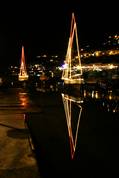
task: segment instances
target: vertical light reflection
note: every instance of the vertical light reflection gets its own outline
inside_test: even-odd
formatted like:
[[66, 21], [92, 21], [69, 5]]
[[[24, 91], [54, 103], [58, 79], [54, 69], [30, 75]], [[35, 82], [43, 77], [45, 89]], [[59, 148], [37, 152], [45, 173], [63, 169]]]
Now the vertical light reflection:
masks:
[[94, 98], [94, 89], [92, 92], [92, 98]]
[[84, 91], [84, 97], [88, 96], [87, 95], [87, 93], [85, 89]]
[[[71, 159], [75, 158], [74, 157], [75, 152], [76, 148], [77, 142], [78, 133], [80, 120], [82, 111], [82, 106], [79, 104], [83, 102], [83, 101], [80, 97], [79, 100], [76, 100], [76, 98], [68, 96], [69, 95], [63, 94], [62, 93], [62, 98], [64, 106], [65, 113], [66, 117], [67, 124], [69, 137], [70, 147], [71, 155]], [[81, 109], [79, 111], [77, 123], [75, 136], [73, 136], [71, 121], [72, 121], [72, 103], [75, 103], [79, 105], [77, 106]]]
[[97, 99], [99, 98], [99, 94], [98, 91], [96, 91], [95, 96], [96, 100]]
[[112, 95], [112, 91], [110, 91], [108, 96], [109, 100], [112, 100], [113, 96]]
[[20, 102], [20, 105], [25, 108], [28, 106], [29, 100], [27, 93], [25, 93], [19, 92], [18, 94]]

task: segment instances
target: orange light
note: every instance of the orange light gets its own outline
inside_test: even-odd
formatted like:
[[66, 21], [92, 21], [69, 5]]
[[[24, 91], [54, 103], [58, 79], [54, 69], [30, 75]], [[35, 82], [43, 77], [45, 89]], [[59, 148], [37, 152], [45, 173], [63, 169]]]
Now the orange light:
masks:
[[19, 81], [23, 81], [28, 79], [28, 76], [25, 63], [25, 56], [24, 52], [24, 48], [22, 45], [22, 50], [21, 59], [21, 63], [19, 77]]

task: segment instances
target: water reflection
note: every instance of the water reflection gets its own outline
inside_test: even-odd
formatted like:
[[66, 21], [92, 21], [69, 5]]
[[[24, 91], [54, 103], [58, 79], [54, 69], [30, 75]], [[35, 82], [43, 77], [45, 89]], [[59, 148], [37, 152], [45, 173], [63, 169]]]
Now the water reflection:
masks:
[[27, 108], [29, 104], [29, 100], [28, 93], [26, 92], [20, 92], [19, 91], [18, 96], [20, 103], [20, 105], [25, 108]]
[[88, 90], [84, 89], [83, 92], [83, 97], [86, 98], [91, 98], [95, 100], [95, 101], [99, 101], [103, 108], [104, 109], [106, 109], [106, 111], [116, 113], [114, 112], [119, 112], [119, 93], [117, 93], [112, 90], [102, 91], [95, 89], [97, 90]]
[[[81, 103], [83, 103], [83, 102], [82, 98], [78, 98], [69, 96], [70, 95], [64, 94], [62, 92], [62, 98], [64, 106], [65, 113], [66, 117], [68, 132], [69, 136], [69, 140], [71, 153], [71, 159], [75, 158], [74, 157], [75, 152], [76, 148], [78, 135], [79, 125], [81, 117], [82, 109]], [[76, 109], [75, 111], [74, 113], [74, 109]], [[77, 113], [76, 115], [76, 111], [77, 109]]]

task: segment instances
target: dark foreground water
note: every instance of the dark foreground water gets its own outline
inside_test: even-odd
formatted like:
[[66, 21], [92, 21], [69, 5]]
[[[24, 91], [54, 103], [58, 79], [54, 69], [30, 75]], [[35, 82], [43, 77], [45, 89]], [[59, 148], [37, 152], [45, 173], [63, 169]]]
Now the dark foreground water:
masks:
[[14, 101], [19, 100], [18, 104], [19, 104], [23, 107], [28, 107], [34, 105], [39, 108], [39, 112], [29, 112], [25, 110], [26, 126], [28, 127], [29, 131], [34, 147], [34, 151], [39, 168], [42, 177], [50, 178], [69, 177], [75, 178], [80, 177], [84, 178], [85, 177], [119, 177], [119, 163], [118, 165], [119, 157], [119, 105], [119, 89], [112, 90], [111, 88], [108, 90], [98, 88], [95, 86], [87, 86], [82, 88], [82, 90], [75, 90], [56, 92], [40, 92], [42, 91], [32, 92], [27, 90], [23, 91], [15, 88], [12, 92], [7, 91], [1, 91], [8, 97], [4, 97], [8, 103], [10, 102], [6, 99], [11, 96], [10, 95], [14, 96]]
[[101, 89], [94, 86], [85, 86], [81, 91], [76, 89], [68, 91], [54, 93], [52, 92], [48, 92], [44, 93], [40, 92], [32, 96], [36, 103], [41, 109], [41, 113], [30, 113], [26, 114], [26, 122], [30, 132], [33, 142], [37, 161], [38, 161], [39, 168], [44, 178], [45, 177], [73, 177], [71, 178], [78, 177], [112, 177], [119, 176], [119, 167], [118, 163], [119, 157], [119, 145], [118, 141], [119, 135], [119, 96], [118, 89], [114, 90], [110, 89], [106, 90]]

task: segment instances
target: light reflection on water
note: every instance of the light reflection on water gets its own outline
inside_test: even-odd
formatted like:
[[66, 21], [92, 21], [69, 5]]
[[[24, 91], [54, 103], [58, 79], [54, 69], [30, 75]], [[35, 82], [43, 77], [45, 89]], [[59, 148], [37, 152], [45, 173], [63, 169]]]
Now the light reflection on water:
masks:
[[25, 108], [27, 108], [29, 105], [29, 100], [28, 93], [24, 92], [18, 92], [18, 96], [20, 103], [21, 106]]
[[[58, 103], [55, 105], [58, 100], [53, 92], [46, 93], [42, 92], [32, 93], [32, 99], [31, 99], [28, 91], [24, 92], [25, 91], [18, 90], [17, 94], [20, 105], [25, 108], [29, 106], [31, 103], [30, 99], [34, 102], [38, 101], [44, 112], [44, 114], [48, 117], [49, 125], [46, 121], [48, 120], [44, 117], [37, 120], [41, 124], [36, 124], [37, 126], [40, 125], [40, 129], [39, 132], [43, 131], [46, 135], [45, 134], [46, 138], [48, 132], [48, 140], [45, 140], [51, 145], [48, 147], [47, 145], [46, 149], [54, 155], [54, 152], [57, 150], [52, 147], [52, 142], [50, 143], [49, 138], [55, 138], [54, 142], [57, 144], [58, 140], [57, 136], [52, 128], [56, 128], [56, 132], [58, 129], [59, 130], [58, 135], [61, 143], [63, 135], [66, 135], [67, 140], [65, 140], [68, 144], [70, 149], [68, 154], [73, 162], [73, 164], [76, 159], [77, 172], [80, 173], [79, 168], [79, 164], [86, 170], [91, 170], [93, 166], [99, 171], [98, 168], [101, 162], [101, 167], [104, 160], [104, 167], [108, 167], [111, 165], [106, 165], [109, 161], [113, 162], [119, 158], [118, 149], [119, 149], [118, 144], [119, 126], [118, 117], [114, 117], [119, 111], [119, 94], [113, 90], [103, 91], [99, 89], [95, 88], [86, 88], [88, 89], [83, 88], [81, 92], [79, 91], [74, 91], [68, 95], [68, 92], [64, 93], [63, 92], [59, 93], [61, 97], [61, 104], [63, 104], [64, 109], [63, 116], [65, 113], [65, 117], [61, 117], [63, 113], [58, 113], [54, 117], [54, 113], [59, 111], [60, 112], [57, 106], [62, 106]], [[61, 132], [62, 124], [64, 124], [67, 129], [67, 133]], [[58, 148], [58, 154], [62, 152], [64, 160], [64, 146], [62, 151]], [[41, 140], [44, 139], [43, 142], [44, 143], [45, 138], [43, 134], [40, 134]], [[111, 163], [110, 163], [114, 170], [116, 165]], [[49, 118], [49, 112], [52, 115]], [[66, 120], [66, 124], [62, 121]], [[64, 166], [64, 171], [65, 169], [66, 163]], [[94, 107], [95, 104], [98, 107]], [[62, 137], [59, 137], [61, 133]], [[50, 131], [52, 133], [50, 136]], [[68, 152], [68, 150], [65, 151]]]
[[[81, 102], [82, 104], [83, 102], [84, 101], [80, 98], [78, 98], [72, 97], [68, 95], [62, 93], [62, 98], [64, 106], [65, 113], [66, 117], [67, 125], [69, 137], [70, 146], [71, 154], [71, 159], [75, 158], [74, 157], [75, 152], [77, 143], [78, 133], [81, 116], [82, 110]], [[75, 131], [75, 136], [73, 135], [72, 126], [72, 120], [74, 119], [74, 115], [72, 114], [73, 110], [72, 108], [74, 103], [76, 106], [77, 104], [78, 118], [76, 118], [77, 121]]]
[[91, 98], [93, 99], [101, 102], [103, 107], [106, 109], [107, 106], [107, 111], [110, 112], [108, 111], [115, 112], [119, 112], [119, 93], [117, 94], [111, 90], [107, 91], [106, 93], [102, 91], [94, 90], [90, 91], [84, 90], [83, 93], [83, 97], [86, 98]]
[[[68, 134], [69, 138], [70, 151], [71, 155], [71, 159], [74, 159], [75, 154], [77, 147], [78, 142], [80, 142], [80, 133], [79, 135], [80, 127], [80, 121], [85, 118], [82, 118], [83, 111], [85, 114], [86, 112], [87, 117], [90, 123], [90, 119], [93, 120], [94, 124], [96, 122], [99, 122], [99, 126], [95, 126], [95, 128], [102, 127], [104, 126], [102, 125], [106, 122], [105, 118], [106, 116], [115, 128], [115, 120], [113, 124], [113, 120], [116, 118], [117, 120], [118, 118], [117, 114], [115, 118], [115, 116], [116, 112], [118, 115], [119, 111], [119, 93], [112, 90], [106, 90], [108, 91], [92, 88], [94, 89], [84, 89], [81, 91], [75, 91], [75, 87], [74, 86], [74, 90], [68, 94], [68, 92], [63, 93], [61, 94], [64, 107], [65, 115], [67, 123]], [[93, 103], [94, 105], [91, 105], [86, 108], [88, 101], [93, 101]], [[107, 120], [107, 126], [108, 124], [109, 128], [107, 127], [110, 135], [110, 133], [109, 129], [112, 129], [110, 123], [109, 124]], [[92, 108], [91, 110], [89, 109], [88, 108], [88, 107]], [[76, 112], [78, 112], [77, 116], [76, 113]], [[104, 119], [104, 123], [103, 124], [103, 119]], [[105, 136], [105, 131], [103, 131], [104, 133]], [[96, 107], [94, 107], [95, 104]], [[98, 121], [99, 118], [100, 121]], [[89, 118], [88, 116], [89, 114]], [[96, 119], [95, 117], [96, 115]], [[74, 123], [75, 121], [75, 125]]]

